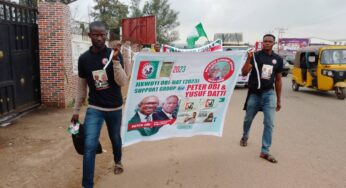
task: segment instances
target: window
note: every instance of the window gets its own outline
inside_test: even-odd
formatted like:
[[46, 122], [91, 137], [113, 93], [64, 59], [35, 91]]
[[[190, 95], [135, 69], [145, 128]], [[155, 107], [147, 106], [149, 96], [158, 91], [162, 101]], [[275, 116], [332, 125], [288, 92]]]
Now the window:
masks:
[[346, 49], [337, 49], [333, 50], [324, 50], [322, 53], [321, 64], [346, 64]]

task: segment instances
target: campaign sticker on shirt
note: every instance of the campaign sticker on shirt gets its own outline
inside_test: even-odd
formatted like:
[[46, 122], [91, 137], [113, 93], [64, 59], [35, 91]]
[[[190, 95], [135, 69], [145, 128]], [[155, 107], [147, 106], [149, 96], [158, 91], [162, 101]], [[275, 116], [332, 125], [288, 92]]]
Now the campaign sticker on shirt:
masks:
[[92, 72], [93, 78], [95, 82], [96, 91], [97, 90], [103, 90], [109, 88], [108, 78], [105, 70], [101, 69], [103, 70], [97, 70]]
[[272, 63], [274, 66], [277, 62], [277, 60], [275, 59], [274, 60], [273, 58]]
[[107, 64], [108, 60], [107, 58], [103, 58], [102, 60], [102, 64], [105, 65]]
[[272, 65], [268, 65], [264, 64], [262, 68], [262, 72], [261, 79], [265, 79], [269, 80], [271, 77], [273, 71], [273, 67]]

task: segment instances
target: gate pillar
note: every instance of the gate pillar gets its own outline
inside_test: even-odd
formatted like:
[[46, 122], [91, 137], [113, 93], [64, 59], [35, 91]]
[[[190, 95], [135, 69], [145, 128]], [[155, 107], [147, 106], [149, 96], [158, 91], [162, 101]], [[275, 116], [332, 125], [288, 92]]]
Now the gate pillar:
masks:
[[76, 79], [76, 75], [73, 75], [72, 70], [72, 57], [70, 15], [70, 11], [68, 6], [60, 2], [39, 2], [38, 7], [39, 48], [40, 64], [41, 95], [42, 104], [52, 107], [64, 108], [71, 104], [75, 95]]

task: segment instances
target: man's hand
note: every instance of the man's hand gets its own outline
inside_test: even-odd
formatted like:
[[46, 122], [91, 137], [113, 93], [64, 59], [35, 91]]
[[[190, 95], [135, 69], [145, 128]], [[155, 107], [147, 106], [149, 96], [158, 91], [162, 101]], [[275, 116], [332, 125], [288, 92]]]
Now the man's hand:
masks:
[[252, 49], [248, 50], [247, 54], [248, 52], [248, 57], [249, 59], [253, 58], [254, 51], [255, 50]]
[[74, 114], [71, 119], [71, 123], [76, 123], [79, 119], [79, 115], [78, 114]]
[[112, 59], [113, 60], [119, 61], [119, 49], [118, 48], [114, 48], [113, 51], [114, 51]]
[[281, 108], [281, 102], [279, 100], [277, 103], [276, 112], [279, 112]]
[[242, 68], [242, 76], [244, 76], [248, 75], [248, 74], [252, 68], [252, 65], [250, 64], [251, 60], [253, 57], [254, 53], [253, 49], [251, 49], [247, 51], [248, 55], [248, 56], [245, 63]]

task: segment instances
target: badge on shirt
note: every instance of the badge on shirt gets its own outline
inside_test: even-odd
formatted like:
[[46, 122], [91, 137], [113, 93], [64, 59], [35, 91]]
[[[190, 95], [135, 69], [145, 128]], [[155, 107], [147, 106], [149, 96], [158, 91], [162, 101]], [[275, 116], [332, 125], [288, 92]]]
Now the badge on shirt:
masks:
[[271, 78], [271, 76], [273, 72], [273, 66], [271, 65], [264, 64], [262, 68], [262, 72], [261, 79], [265, 79], [270, 80]]
[[108, 60], [107, 58], [103, 58], [102, 60], [102, 64], [105, 65], [107, 64]]
[[97, 90], [103, 90], [109, 88], [108, 79], [107, 75], [105, 70], [101, 69], [103, 70], [97, 70], [92, 72], [93, 78], [95, 82], [96, 91]]
[[274, 66], [277, 62], [277, 60], [275, 59], [274, 60], [273, 58], [272, 63]]

